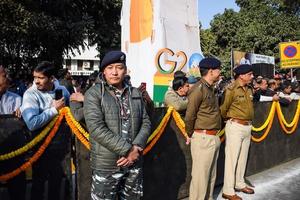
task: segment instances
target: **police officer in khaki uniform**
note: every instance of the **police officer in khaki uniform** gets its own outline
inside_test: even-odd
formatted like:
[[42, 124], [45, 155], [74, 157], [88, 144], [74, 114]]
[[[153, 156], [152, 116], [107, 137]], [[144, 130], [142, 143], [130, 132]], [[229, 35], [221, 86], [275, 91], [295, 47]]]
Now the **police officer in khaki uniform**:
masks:
[[231, 85], [229, 85], [225, 92], [225, 97], [220, 109], [221, 109], [222, 118], [227, 119], [225, 130], [226, 139], [225, 158], [225, 167], [223, 193], [221, 197], [231, 200], [241, 200], [242, 198], [235, 194], [235, 190], [249, 194], [253, 194], [254, 190], [246, 185], [244, 177], [251, 137], [251, 125], [254, 114], [252, 99], [253, 99], [252, 89], [249, 85], [253, 79], [252, 66], [250, 65], [244, 64], [234, 68], [235, 80]]
[[219, 154], [220, 140], [218, 136], [215, 136], [221, 127], [221, 116], [219, 108], [217, 95], [213, 84], [219, 80], [221, 62], [214, 58], [204, 58], [199, 64], [199, 66], [202, 77], [199, 82], [194, 85], [188, 97], [189, 102], [187, 108], [185, 122], [186, 120], [186, 129], [188, 134], [192, 135], [191, 144], [191, 153], [193, 162], [192, 167], [192, 178], [190, 186], [190, 200], [212, 200], [214, 186], [216, 178], [216, 170], [218, 154]]

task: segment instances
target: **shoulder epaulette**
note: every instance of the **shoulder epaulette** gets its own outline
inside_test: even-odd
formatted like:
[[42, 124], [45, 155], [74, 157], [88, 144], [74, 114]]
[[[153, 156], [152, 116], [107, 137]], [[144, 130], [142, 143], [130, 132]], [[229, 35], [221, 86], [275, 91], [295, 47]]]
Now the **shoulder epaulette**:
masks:
[[198, 88], [201, 89], [203, 84], [202, 82], [199, 82]]
[[233, 82], [231, 83], [227, 86], [228, 91], [229, 90], [233, 90], [235, 86], [235, 83]]
[[193, 86], [191, 88], [188, 93], [189, 94], [190, 94], [195, 91], [203, 89], [202, 88], [202, 84], [200, 81]]

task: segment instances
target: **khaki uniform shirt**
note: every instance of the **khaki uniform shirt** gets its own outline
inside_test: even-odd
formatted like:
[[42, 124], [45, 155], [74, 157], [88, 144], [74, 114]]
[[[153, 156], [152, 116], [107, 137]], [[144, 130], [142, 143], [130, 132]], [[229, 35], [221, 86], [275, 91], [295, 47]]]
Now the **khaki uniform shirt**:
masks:
[[252, 120], [254, 116], [253, 101], [253, 95], [252, 88], [248, 86], [242, 87], [239, 83], [238, 81], [233, 81], [235, 82], [230, 85], [229, 85], [225, 92], [225, 97], [223, 102], [220, 108], [221, 110], [221, 114], [224, 119], [233, 118], [235, 118], [245, 120]]
[[177, 111], [182, 111], [186, 110], [188, 102], [188, 100], [186, 96], [180, 96], [172, 89], [170, 89], [166, 92], [164, 101], [167, 107], [168, 106], [172, 106]]
[[189, 103], [188, 104], [185, 118], [186, 124], [186, 129], [188, 134], [191, 135], [195, 129], [214, 130], [219, 130], [221, 127], [221, 117], [218, 102], [218, 98], [216, 94], [213, 86], [208, 84], [204, 79], [202, 79], [193, 86], [188, 98]]

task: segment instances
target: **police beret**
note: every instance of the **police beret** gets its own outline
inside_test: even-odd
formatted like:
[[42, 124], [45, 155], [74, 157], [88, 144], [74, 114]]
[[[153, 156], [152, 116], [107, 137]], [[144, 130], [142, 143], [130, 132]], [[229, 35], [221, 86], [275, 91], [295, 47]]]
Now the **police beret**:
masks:
[[251, 71], [253, 71], [252, 66], [248, 64], [242, 64], [238, 66], [233, 69], [233, 70], [236, 75], [245, 74]]
[[219, 69], [221, 67], [221, 63], [218, 59], [214, 58], [205, 58], [201, 60], [199, 64], [199, 68], [210, 69]]
[[105, 68], [107, 66], [114, 63], [123, 63], [126, 67], [126, 57], [125, 53], [124, 53], [120, 51], [111, 51], [107, 53], [106, 53], [104, 57], [101, 62], [100, 69], [100, 71], [103, 71]]

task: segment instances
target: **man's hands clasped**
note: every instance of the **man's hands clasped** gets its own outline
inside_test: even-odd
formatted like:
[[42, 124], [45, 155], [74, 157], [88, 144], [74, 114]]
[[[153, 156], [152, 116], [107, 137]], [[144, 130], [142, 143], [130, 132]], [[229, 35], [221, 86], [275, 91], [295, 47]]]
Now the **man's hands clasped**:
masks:
[[120, 158], [117, 162], [117, 166], [120, 167], [128, 167], [132, 165], [138, 160], [142, 153], [143, 149], [140, 147], [136, 145], [133, 145], [131, 149], [126, 157], [124, 156]]

